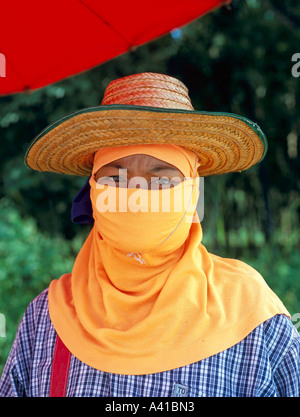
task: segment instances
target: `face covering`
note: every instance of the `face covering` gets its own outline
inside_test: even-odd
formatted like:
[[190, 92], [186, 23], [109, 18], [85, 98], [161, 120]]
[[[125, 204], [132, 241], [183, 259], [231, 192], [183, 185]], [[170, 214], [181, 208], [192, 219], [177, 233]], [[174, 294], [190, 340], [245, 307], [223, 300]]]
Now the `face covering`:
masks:
[[[72, 272], [52, 281], [49, 288], [49, 311], [52, 322], [61, 339], [74, 356], [86, 364], [102, 371], [123, 374], [141, 374], [161, 372], [193, 363], [225, 350], [242, 340], [259, 324], [277, 314], [289, 315], [282, 303], [270, 289], [258, 272], [239, 260], [225, 259], [209, 253], [202, 244], [202, 231], [196, 212], [198, 192], [197, 175], [198, 161], [193, 153], [177, 146], [167, 145], [137, 145], [125, 147], [102, 149], [95, 154], [93, 174], [90, 180], [94, 225], [75, 261]], [[117, 159], [134, 154], [147, 154], [177, 167], [187, 179], [169, 190], [159, 190], [120, 188], [97, 184], [94, 175], [102, 166]], [[162, 210], [165, 201], [171, 202], [169, 211]], [[131, 211], [132, 207], [141, 211]]]
[[[113, 160], [140, 152], [157, 158], [164, 154], [164, 161], [175, 163], [186, 179], [173, 187], [160, 190], [155, 190], [127, 188], [120, 188], [113, 186], [103, 186], [96, 184], [93, 174], [90, 179], [92, 207], [96, 208], [94, 212], [95, 226], [104, 242], [120, 254], [137, 257], [147, 265], [153, 265], [158, 263], [158, 257], [167, 255], [176, 262], [176, 257], [177, 250], [181, 250], [189, 234], [191, 221], [197, 221], [196, 208], [198, 197], [199, 183], [197, 175], [198, 164], [196, 155], [177, 146], [168, 146], [143, 145], [139, 146], [130, 146], [130, 150], [125, 148], [118, 151], [115, 147], [96, 153], [93, 172], [94, 175], [100, 167]], [[142, 253], [145, 259], [139, 258]]]

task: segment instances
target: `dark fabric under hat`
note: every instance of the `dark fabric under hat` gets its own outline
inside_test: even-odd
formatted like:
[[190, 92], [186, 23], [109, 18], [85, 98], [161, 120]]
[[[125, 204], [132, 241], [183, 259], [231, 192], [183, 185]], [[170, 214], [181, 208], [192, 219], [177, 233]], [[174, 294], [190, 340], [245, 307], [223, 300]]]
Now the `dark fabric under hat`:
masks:
[[73, 200], [71, 214], [73, 223], [82, 224], [93, 224], [94, 222], [92, 206], [90, 198], [90, 191], [89, 178], [85, 184], [77, 194]]

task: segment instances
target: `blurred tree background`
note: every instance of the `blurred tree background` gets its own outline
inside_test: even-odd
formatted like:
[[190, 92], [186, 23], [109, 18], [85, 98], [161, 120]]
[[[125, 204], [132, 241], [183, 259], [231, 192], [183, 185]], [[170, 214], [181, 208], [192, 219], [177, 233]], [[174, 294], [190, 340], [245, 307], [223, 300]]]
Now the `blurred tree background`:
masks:
[[89, 71], [33, 92], [0, 97], [1, 161], [0, 206], [0, 312], [6, 316], [6, 337], [0, 338], [0, 372], [6, 360], [19, 322], [29, 302], [54, 279], [71, 270], [75, 258], [89, 231], [89, 227], [72, 224], [70, 216], [72, 200], [86, 179], [31, 171], [23, 163], [24, 154], [31, 140], [49, 124], [66, 115], [83, 108], [100, 104], [106, 86], [112, 79], [140, 72], [159, 72], [175, 76], [187, 85], [194, 107], [198, 110], [230, 112], [245, 116], [258, 123], [266, 134], [269, 142], [269, 150], [263, 162], [241, 174], [236, 173], [205, 178], [205, 207], [203, 223], [204, 243], [210, 251], [225, 257], [238, 258], [247, 262], [257, 269], [283, 301], [292, 315], [300, 312], [300, 259], [299, 255], [300, 241], [299, 217], [300, 209], [299, 179], [300, 79], [292, 75], [292, 55], [300, 52], [300, 3], [296, 0], [240, 0], [227, 7], [216, 10], [184, 27]]

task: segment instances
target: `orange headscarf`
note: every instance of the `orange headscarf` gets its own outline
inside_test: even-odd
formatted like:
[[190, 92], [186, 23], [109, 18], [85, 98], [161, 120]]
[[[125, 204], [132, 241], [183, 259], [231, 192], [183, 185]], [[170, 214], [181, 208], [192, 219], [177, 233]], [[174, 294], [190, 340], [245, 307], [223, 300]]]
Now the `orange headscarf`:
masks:
[[[289, 314], [277, 296], [272, 292], [258, 272], [244, 263], [234, 259], [225, 259], [209, 253], [202, 244], [202, 230], [199, 222], [191, 221], [197, 205], [197, 185], [195, 155], [191, 152], [174, 145], [137, 145], [125, 147], [105, 149], [96, 152], [93, 174], [90, 180], [93, 211], [95, 223], [75, 262], [73, 272], [51, 282], [49, 290], [49, 309], [52, 322], [58, 334], [69, 350], [79, 359], [90, 366], [103, 371], [121, 374], [139, 374], [154, 373], [172, 369], [198, 361], [228, 348], [241, 341], [259, 324], [277, 314]], [[93, 176], [100, 167], [112, 161], [133, 154], [148, 154], [176, 166], [188, 178], [170, 190], [150, 190], [118, 189], [106, 185], [99, 187]], [[136, 212], [118, 210], [119, 204], [127, 203], [137, 190], [139, 194], [139, 204], [148, 209], [153, 201], [158, 201], [159, 211], [144, 210]], [[102, 211], [104, 192], [105, 198], [116, 197], [116, 210]], [[170, 212], [163, 212], [161, 202], [168, 191], [173, 202]], [[178, 201], [187, 201], [178, 211]], [[182, 198], [185, 191], [189, 199]]]

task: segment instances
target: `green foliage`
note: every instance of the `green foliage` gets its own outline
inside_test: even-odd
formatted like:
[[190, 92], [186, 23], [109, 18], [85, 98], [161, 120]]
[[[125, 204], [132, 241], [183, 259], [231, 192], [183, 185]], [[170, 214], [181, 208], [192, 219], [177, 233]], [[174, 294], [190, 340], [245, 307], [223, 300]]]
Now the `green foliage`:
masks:
[[21, 218], [17, 208], [3, 198], [0, 202], [1, 217], [0, 222], [0, 257], [1, 261], [0, 276], [0, 313], [5, 314], [6, 324], [6, 338], [0, 338], [0, 364], [4, 363], [14, 338], [17, 327], [29, 303], [43, 290], [48, 287], [51, 280], [58, 278], [64, 273], [71, 272], [75, 254], [81, 242], [79, 237], [72, 242], [67, 242], [61, 237], [52, 238], [39, 231], [34, 220], [30, 218]]
[[243, 258], [243, 260], [252, 266], [263, 275], [268, 284], [272, 289], [280, 298], [287, 308], [292, 316], [297, 313], [300, 313], [300, 281], [299, 277], [300, 265], [300, 259], [297, 253], [290, 253], [286, 259], [285, 257], [285, 262], [282, 261], [282, 253], [277, 247], [273, 246], [271, 247], [266, 247], [261, 250], [256, 257], [251, 259], [247, 258]]

